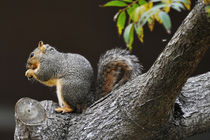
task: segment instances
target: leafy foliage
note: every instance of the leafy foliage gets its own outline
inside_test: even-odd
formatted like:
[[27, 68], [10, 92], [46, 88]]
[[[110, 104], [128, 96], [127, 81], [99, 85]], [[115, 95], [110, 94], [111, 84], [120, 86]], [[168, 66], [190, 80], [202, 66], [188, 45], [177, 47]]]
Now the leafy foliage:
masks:
[[186, 9], [190, 10], [191, 2], [190, 0], [152, 0], [148, 1], [144, 0], [113, 0], [108, 2], [103, 6], [106, 7], [110, 6], [115, 7], [121, 7], [116, 14], [115, 13], [114, 19], [116, 22], [118, 30], [120, 36], [123, 32], [124, 41], [126, 42], [127, 46], [130, 50], [132, 50], [132, 46], [134, 39], [134, 34], [135, 32], [139, 40], [143, 43], [144, 31], [143, 27], [146, 23], [151, 32], [152, 31], [153, 31], [155, 23], [156, 22], [157, 22], [163, 25], [167, 32], [170, 33], [171, 27], [171, 23], [170, 16], [167, 14], [169, 13], [171, 9], [173, 9], [180, 12], [182, 10], [186, 8]]
[[209, 5], [210, 4], [210, 0], [203, 0], [206, 5]]
[[112, 6], [119, 7], [123, 7], [127, 6], [127, 4], [121, 1], [116, 0], [112, 0], [114, 1], [111, 1], [107, 3], [104, 5], [105, 7]]
[[120, 13], [117, 20], [118, 33], [121, 34], [123, 29], [124, 29], [125, 24], [126, 20], [126, 15], [125, 11], [124, 11]]
[[128, 45], [129, 49], [131, 49], [130, 46], [131, 48], [134, 38], [134, 24], [132, 23], [128, 25], [125, 29], [123, 36], [125, 41]]
[[210, 5], [208, 6], [206, 6], [205, 9], [205, 11], [209, 14], [206, 16], [210, 17]]
[[210, 17], [210, 0], [203, 0], [204, 4], [206, 4], [205, 10], [207, 14], [208, 12], [208, 15], [206, 16]]

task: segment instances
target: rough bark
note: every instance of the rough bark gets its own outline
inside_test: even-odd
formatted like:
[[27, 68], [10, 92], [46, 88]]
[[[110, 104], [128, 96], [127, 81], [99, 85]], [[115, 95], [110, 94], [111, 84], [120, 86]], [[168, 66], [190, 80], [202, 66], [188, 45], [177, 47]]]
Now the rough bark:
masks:
[[[29, 113], [36, 107], [40, 107], [36, 101], [26, 98], [28, 102], [32, 101], [34, 104], [27, 103], [25, 106], [23, 98], [22, 103], [15, 106], [20, 109], [24, 103], [23, 114], [30, 117], [26, 119], [20, 117], [21, 113], [16, 111], [16, 124], [15, 139], [21, 139], [25, 138], [36, 139], [155, 139], [161, 139], [165, 138], [170, 139], [178, 138], [183, 138], [205, 130], [210, 127], [209, 122], [210, 111], [209, 107], [210, 93], [210, 74], [208, 73], [203, 76], [199, 76], [188, 81], [181, 94], [176, 104], [174, 104], [176, 99], [179, 95], [183, 86], [196, 67], [199, 62], [202, 58], [205, 52], [210, 45], [210, 22], [204, 10], [204, 5], [200, 0], [182, 24], [164, 50], [160, 55], [148, 72], [127, 83], [118, 89], [113, 91], [107, 96], [97, 101], [82, 114], [76, 114], [72, 113], [63, 115], [53, 112], [56, 104], [49, 101], [40, 102], [46, 111], [46, 119], [36, 120], [37, 124], [34, 124], [33, 115]], [[209, 78], [203, 80], [205, 76]], [[203, 90], [199, 90], [202, 86]], [[196, 78], [196, 83], [193, 82]]]
[[166, 127], [162, 134], [157, 137], [160, 139], [180, 139], [194, 135], [199, 133], [206, 132], [210, 127], [210, 72], [207, 72], [207, 73], [194, 77], [188, 79], [186, 83], [182, 89], [181, 93], [177, 99], [176, 101], [173, 119], [168, 127]]
[[181, 108], [181, 114], [183, 115], [177, 116], [179, 118], [175, 118], [175, 122], [173, 127], [174, 131], [171, 131], [171, 137], [175, 137], [178, 139], [193, 135], [193, 134], [197, 134], [209, 130], [210, 126], [210, 72], [207, 73], [194, 78], [190, 78], [182, 89], [182, 91], [179, 97], [176, 102]]
[[[181, 93], [177, 99], [173, 116], [173, 119], [168, 127], [164, 127], [166, 128], [156, 136], [156, 139], [179, 139], [194, 135], [200, 133], [207, 131], [210, 127], [210, 72], [203, 74], [195, 77], [189, 78], [185, 85], [182, 89]], [[65, 139], [67, 133], [74, 133], [67, 129], [74, 124], [79, 122], [75, 121], [80, 119], [81, 114], [68, 114], [62, 115], [54, 112], [54, 110], [57, 106], [57, 104], [53, 102], [48, 100], [39, 102], [29, 98], [23, 98], [17, 102], [16, 109], [17, 113], [17, 107], [20, 107], [27, 112], [32, 109], [34, 110], [34, 106], [36, 106], [37, 111], [42, 109], [46, 110], [46, 115], [41, 115], [42, 117], [35, 119], [37, 122], [37, 124], [28, 120], [23, 122], [21, 119], [24, 117], [19, 118], [16, 113], [16, 124], [15, 139]], [[81, 138], [79, 132], [76, 136], [80, 139], [88, 139], [88, 137], [85, 138], [85, 133], [83, 138]], [[108, 122], [103, 124], [105, 128], [112, 123]], [[34, 102], [42, 106], [35, 105], [33, 106]], [[86, 136], [87, 136], [92, 134], [86, 132]], [[24, 107], [25, 104], [31, 107]], [[33, 121], [36, 116], [31, 120]], [[112, 135], [111, 133], [108, 135]]]

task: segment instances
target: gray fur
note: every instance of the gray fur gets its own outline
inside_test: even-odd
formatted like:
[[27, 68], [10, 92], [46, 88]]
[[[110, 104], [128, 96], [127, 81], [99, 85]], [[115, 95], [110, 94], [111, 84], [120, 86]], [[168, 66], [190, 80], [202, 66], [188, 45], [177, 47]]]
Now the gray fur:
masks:
[[[36, 73], [36, 75], [40, 81], [47, 81], [53, 78], [58, 79], [62, 79], [62, 93], [65, 101], [69, 104], [72, 109], [75, 109], [77, 104], [81, 104], [85, 101], [84, 98], [86, 98], [91, 86], [93, 79], [93, 70], [91, 65], [87, 59], [82, 56], [78, 54], [68, 53], [63, 53], [59, 52], [54, 48], [46, 44], [46, 52], [38, 55], [40, 62], [40, 67]], [[35, 53], [39, 51], [37, 47], [34, 51]]]
[[[87, 59], [82, 56], [78, 54], [68, 53], [62, 53], [58, 51], [53, 47], [47, 44], [45, 44], [46, 49], [45, 53], [39, 53], [38, 47], [32, 52], [38, 55], [33, 56], [40, 61], [40, 68], [36, 70], [36, 75], [38, 79], [42, 82], [44, 82], [54, 78], [55, 79], [61, 79], [62, 83], [62, 95], [65, 101], [73, 110], [81, 111], [81, 109], [89, 104], [94, 100], [98, 99], [100, 92], [100, 90], [103, 85], [104, 79], [103, 75], [106, 71], [105, 67], [110, 65], [107, 64], [112, 61], [115, 62], [121, 61], [130, 69], [129, 74], [131, 79], [141, 74], [142, 67], [139, 62], [136, 56], [130, 54], [129, 51], [121, 49], [113, 49], [106, 52], [100, 59], [98, 65], [98, 72], [96, 90], [95, 94], [91, 91], [91, 87], [93, 80], [93, 70], [91, 65]], [[115, 85], [121, 85], [125, 83], [123, 82], [121, 83]]]

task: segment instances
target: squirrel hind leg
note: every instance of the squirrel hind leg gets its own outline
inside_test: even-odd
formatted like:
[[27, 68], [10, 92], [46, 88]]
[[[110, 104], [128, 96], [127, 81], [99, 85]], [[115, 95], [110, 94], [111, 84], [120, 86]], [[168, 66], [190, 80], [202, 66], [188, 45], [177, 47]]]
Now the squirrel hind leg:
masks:
[[54, 110], [57, 112], [66, 113], [74, 111], [68, 106], [62, 106], [64, 107], [59, 107]]
[[104, 96], [114, 89], [115, 89], [120, 86], [124, 84], [130, 79], [131, 75], [131, 69], [123, 60], [121, 61], [112, 61], [108, 64], [106, 66], [104, 69], [104, 80], [101, 87], [102, 87], [101, 96]]
[[57, 87], [57, 95], [59, 103], [59, 106], [61, 107], [56, 108], [55, 111], [58, 112], [65, 113], [70, 112], [74, 111], [73, 110], [67, 103], [64, 99], [63, 92], [63, 81], [61, 80], [57, 80], [56, 89]]

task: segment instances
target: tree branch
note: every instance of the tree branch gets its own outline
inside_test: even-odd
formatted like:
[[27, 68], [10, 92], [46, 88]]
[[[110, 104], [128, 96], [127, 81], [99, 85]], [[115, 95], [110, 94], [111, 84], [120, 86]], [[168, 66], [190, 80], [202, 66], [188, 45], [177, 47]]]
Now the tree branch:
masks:
[[[175, 100], [180, 93], [183, 85], [194, 70], [199, 62], [202, 58], [210, 43], [210, 22], [204, 10], [204, 4], [199, 0], [199, 1], [180, 27], [159, 57], [148, 72], [127, 83], [123, 86], [113, 91], [106, 97], [101, 99], [81, 114], [76, 114], [72, 113], [63, 115], [54, 112], [55, 104], [49, 101], [40, 102], [46, 111], [46, 115], [36, 120], [32, 120], [40, 113], [29, 113], [32, 112], [40, 112], [38, 111], [31, 111], [37, 107], [41, 109], [36, 110], [42, 110], [40, 106], [36, 101], [27, 98], [28, 105], [24, 103], [24, 99], [16, 104], [16, 108], [22, 108], [21, 112], [16, 111], [16, 124], [15, 139], [27, 138], [34, 139], [118, 139], [152, 139], [164, 136], [165, 132], [174, 132], [179, 133], [179, 138], [191, 135], [195, 132], [196, 128], [193, 125], [202, 124], [209, 120], [208, 104], [203, 103], [203, 110], [208, 115], [203, 120], [204, 115], [203, 112], [196, 112], [197, 107], [189, 108], [191, 101], [198, 103], [204, 101], [204, 94], [210, 101], [209, 88], [207, 89], [206, 93], [191, 94], [192, 96], [188, 93], [181, 95], [177, 102], [183, 112], [183, 116], [176, 117], [173, 113]], [[207, 124], [205, 127], [200, 127], [199, 132], [204, 130], [201, 128], [209, 127]], [[195, 115], [202, 119], [194, 119]], [[175, 111], [177, 115], [177, 108]], [[209, 82], [207, 82], [208, 86], [209, 87]], [[201, 80], [201, 86], [203, 80]], [[33, 122], [39, 122], [36, 124]], [[200, 96], [196, 95], [203, 94]]]
[[177, 98], [174, 112], [173, 119], [169, 125], [159, 134], [156, 137], [156, 139], [181, 139], [200, 133], [205, 132], [210, 129], [210, 72], [207, 72], [207, 73], [194, 77], [188, 79], [186, 83], [182, 89], [181, 93], [178, 98]]
[[[172, 114], [174, 103], [181, 90], [182, 87], [186, 81], [195, 69], [198, 64], [202, 58], [209, 46], [210, 42], [210, 23], [208, 19], [204, 9], [205, 5], [200, 0], [193, 9], [183, 22], [171, 40], [150, 69], [145, 75], [144, 82], [140, 82], [142, 96], [139, 96], [139, 100], [136, 100], [137, 104], [142, 104], [144, 103], [148, 105], [143, 107], [146, 111], [145, 118], [141, 115], [141, 106], [136, 108], [132, 114], [133, 116], [138, 109], [139, 115], [135, 117], [137, 121], [143, 122], [141, 121], [150, 122], [146, 126], [148, 130], [154, 130], [153, 134], [158, 132], [162, 127], [163, 129], [172, 118]], [[145, 123], [141, 123], [142, 126]]]
[[[176, 102], [179, 104], [183, 113], [181, 120], [177, 119], [175, 120], [176, 122], [175, 128], [178, 139], [193, 135], [199, 133], [207, 131], [210, 127], [210, 72], [207, 73], [196, 77], [194, 77], [189, 79], [185, 85], [182, 89], [182, 91], [179, 97]], [[185, 135], [180, 135], [180, 134], [184, 134]]]
[[[176, 103], [173, 120], [162, 132], [156, 135], [156, 139], [179, 139], [193, 135], [199, 133], [204, 132], [210, 128], [210, 72], [203, 74], [195, 77], [189, 78], [185, 85], [182, 89], [180, 96], [177, 98]], [[17, 108], [20, 107], [27, 112], [28, 109], [36, 109], [30, 105], [31, 103], [35, 104], [39, 104], [39, 103], [39, 102], [32, 99], [28, 98], [22, 98], [17, 102], [16, 107], [16, 124], [15, 139], [50, 139], [65, 139], [67, 133], [74, 133], [67, 130], [73, 125], [78, 123], [78, 121], [82, 115], [78, 114], [68, 114], [62, 115], [54, 112], [54, 110], [57, 106], [57, 104], [50, 101], [44, 101], [40, 102], [42, 107], [35, 105], [38, 109], [37, 110], [44, 108], [46, 115], [45, 117], [38, 118], [37, 124], [29, 124], [32, 123], [28, 120], [24, 122], [21, 120], [23, 117], [19, 118], [17, 115], [18, 111]], [[30, 108], [26, 107], [23, 107], [23, 102], [30, 106]], [[42, 124], [40, 124], [39, 120], [44, 120]], [[130, 118], [126, 113], [125, 118]], [[109, 124], [104, 123], [104, 128]], [[30, 115], [34, 117], [32, 120], [38, 116]], [[78, 132], [77, 139], [80, 135]], [[137, 123], [136, 126], [141, 127]], [[84, 115], [88, 115], [86, 112]], [[84, 138], [85, 140], [85, 136], [83, 134]]]

